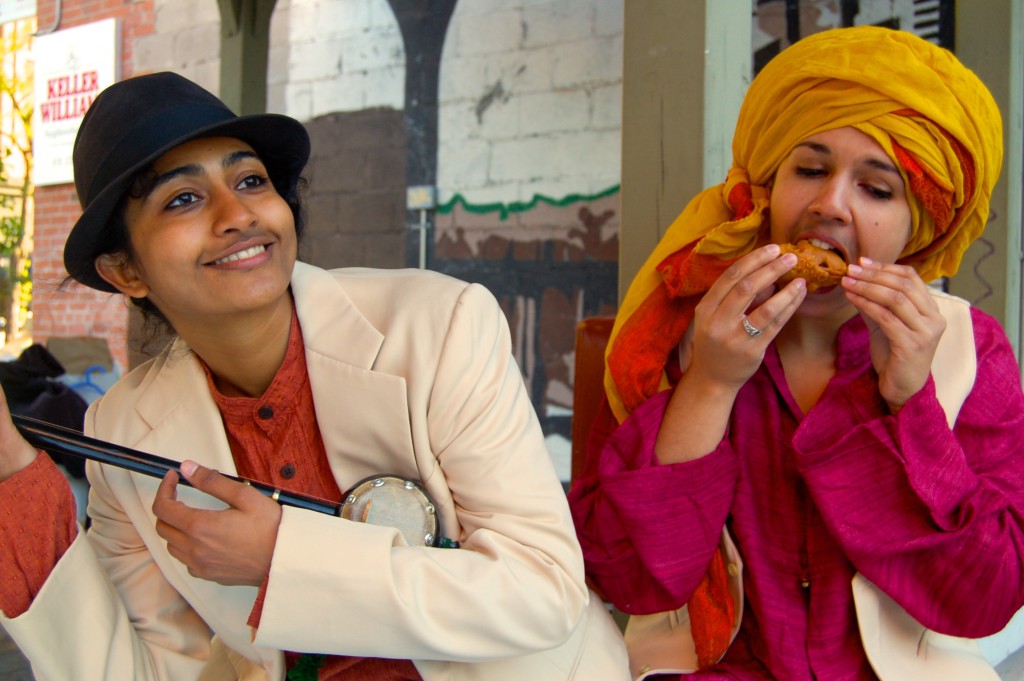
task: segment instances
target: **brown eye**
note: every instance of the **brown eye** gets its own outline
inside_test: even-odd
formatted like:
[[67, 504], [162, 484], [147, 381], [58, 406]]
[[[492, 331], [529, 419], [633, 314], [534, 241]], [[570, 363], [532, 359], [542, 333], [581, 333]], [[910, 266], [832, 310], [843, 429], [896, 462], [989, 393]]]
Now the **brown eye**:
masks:
[[260, 187], [268, 183], [269, 179], [262, 175], [255, 173], [245, 177], [238, 185], [238, 189], [249, 188], [255, 188]]
[[190, 205], [198, 200], [198, 197], [192, 192], [182, 192], [174, 197], [166, 206], [168, 208], [175, 208]]

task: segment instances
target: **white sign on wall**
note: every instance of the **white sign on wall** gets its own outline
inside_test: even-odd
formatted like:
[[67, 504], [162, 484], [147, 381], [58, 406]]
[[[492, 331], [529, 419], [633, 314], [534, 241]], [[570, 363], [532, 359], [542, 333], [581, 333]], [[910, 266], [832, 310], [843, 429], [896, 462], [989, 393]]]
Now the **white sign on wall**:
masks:
[[75, 137], [86, 110], [100, 91], [118, 80], [120, 60], [118, 20], [108, 19], [36, 37], [34, 41], [33, 53], [35, 65], [35, 108], [33, 120], [33, 182], [38, 186], [73, 182], [72, 151]]
[[36, 16], [37, 12], [37, 4], [36, 0], [0, 0], [0, 23], [4, 23], [17, 20], [30, 18]]

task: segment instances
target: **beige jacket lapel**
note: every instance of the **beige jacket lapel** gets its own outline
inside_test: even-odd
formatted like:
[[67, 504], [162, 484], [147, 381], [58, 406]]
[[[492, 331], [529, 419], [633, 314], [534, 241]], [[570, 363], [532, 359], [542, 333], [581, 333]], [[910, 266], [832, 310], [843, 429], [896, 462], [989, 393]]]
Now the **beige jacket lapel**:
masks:
[[218, 410], [208, 389], [205, 374], [198, 361], [180, 340], [175, 340], [172, 349], [157, 360], [161, 365], [158, 369], [148, 372], [143, 386], [133, 406], [141, 420], [133, 425], [138, 433], [126, 433], [124, 437], [137, 439], [124, 443], [142, 450], [156, 452], [178, 460], [191, 459], [229, 475], [234, 475], [236, 471], [224, 434], [223, 424]]
[[[175, 346], [155, 359], [158, 365], [143, 374], [137, 392], [122, 391], [109, 395], [102, 403], [103, 411], [134, 410], [138, 419], [118, 419], [117, 443], [175, 460], [190, 459], [226, 474], [235, 475], [236, 471], [224, 434], [221, 418], [207, 387], [205, 375], [196, 358], [177, 340]], [[169, 555], [165, 543], [156, 532], [152, 505], [160, 480], [110, 468], [105, 474], [117, 489], [120, 502], [166, 578], [196, 610], [211, 628], [222, 633], [225, 644], [237, 650], [249, 650], [273, 669], [282, 668], [283, 659], [278, 652], [252, 649], [250, 630], [237, 624], [246, 621], [256, 594], [255, 587], [237, 587], [227, 590], [214, 583], [191, 577], [184, 566]], [[177, 498], [193, 508], [220, 509], [225, 507], [219, 500], [186, 486], [178, 486]]]
[[307, 365], [312, 391], [316, 398], [317, 419], [334, 477], [344, 491], [370, 475], [388, 473], [415, 479], [419, 477], [409, 424], [406, 383], [403, 378], [372, 369], [385, 338], [356, 307], [332, 275], [297, 262], [292, 281], [297, 312], [303, 331]]
[[[417, 477], [417, 471], [412, 453], [404, 379], [372, 370], [385, 337], [366, 320], [331, 274], [297, 262], [292, 282], [297, 312], [301, 324], [312, 391], [316, 398], [317, 417], [333, 472], [343, 490], [369, 475], [385, 472]], [[180, 340], [173, 349], [158, 360], [163, 365], [149, 374], [134, 407], [141, 420], [123, 444], [177, 459], [188, 458], [232, 476], [236, 472], [217, 408], [209, 392], [204, 371]]]

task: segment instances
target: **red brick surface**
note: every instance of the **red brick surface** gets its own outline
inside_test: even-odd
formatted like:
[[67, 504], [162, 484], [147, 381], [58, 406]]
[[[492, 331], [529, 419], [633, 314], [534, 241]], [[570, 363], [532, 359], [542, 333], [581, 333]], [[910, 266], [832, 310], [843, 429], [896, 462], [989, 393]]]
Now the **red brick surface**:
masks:
[[[125, 302], [119, 297], [92, 291], [78, 285], [66, 282], [67, 273], [63, 266], [63, 244], [80, 211], [73, 185], [38, 187], [35, 193], [35, 227], [33, 265], [33, 341], [41, 343], [54, 336], [96, 336], [106, 338], [113, 355], [123, 368], [128, 368], [127, 350], [128, 318]], [[64, 0], [59, 30], [114, 17], [120, 20], [122, 78], [134, 74], [132, 63], [134, 39], [153, 33], [155, 14], [152, 0], [83, 0], [72, 2]], [[57, 0], [38, 0], [38, 25], [41, 31], [53, 26]]]

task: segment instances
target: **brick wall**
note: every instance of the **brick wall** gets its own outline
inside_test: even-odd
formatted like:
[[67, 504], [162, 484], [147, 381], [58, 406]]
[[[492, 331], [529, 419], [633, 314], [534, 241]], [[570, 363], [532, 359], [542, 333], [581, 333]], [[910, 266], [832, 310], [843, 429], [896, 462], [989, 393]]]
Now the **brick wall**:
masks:
[[81, 212], [72, 185], [36, 188], [35, 243], [33, 261], [33, 342], [44, 343], [49, 337], [92, 336], [105, 338], [115, 359], [124, 367], [128, 367], [126, 345], [128, 320], [124, 301], [121, 297], [103, 293], [66, 281], [67, 273], [63, 266], [63, 246], [70, 228]]
[[384, 107], [401, 110], [404, 105], [405, 54], [398, 23], [386, 0], [277, 0], [271, 24], [271, 43], [268, 68], [268, 109], [305, 121], [331, 113]]
[[[35, 192], [35, 223], [33, 269], [32, 333], [34, 342], [45, 343], [48, 338], [56, 336], [93, 336], [105, 338], [116, 361], [125, 369], [129, 365], [127, 348], [128, 326], [127, 308], [122, 297], [96, 292], [76, 284], [61, 285], [67, 276], [63, 266], [63, 244], [80, 211], [73, 185], [38, 187]], [[153, 32], [155, 15], [152, 0], [87, 0], [78, 2], [64, 2], [58, 30], [113, 17], [119, 19], [121, 37], [122, 77], [132, 75], [136, 40]], [[40, 31], [46, 31], [54, 25], [56, 0], [38, 0], [38, 25]]]
[[528, 202], [537, 194], [558, 198], [573, 194], [595, 194], [620, 182], [622, 43], [622, 0], [508, 0], [504, 2], [458, 2], [446, 37], [441, 67], [438, 166], [438, 187], [442, 203], [459, 194], [474, 204]]

